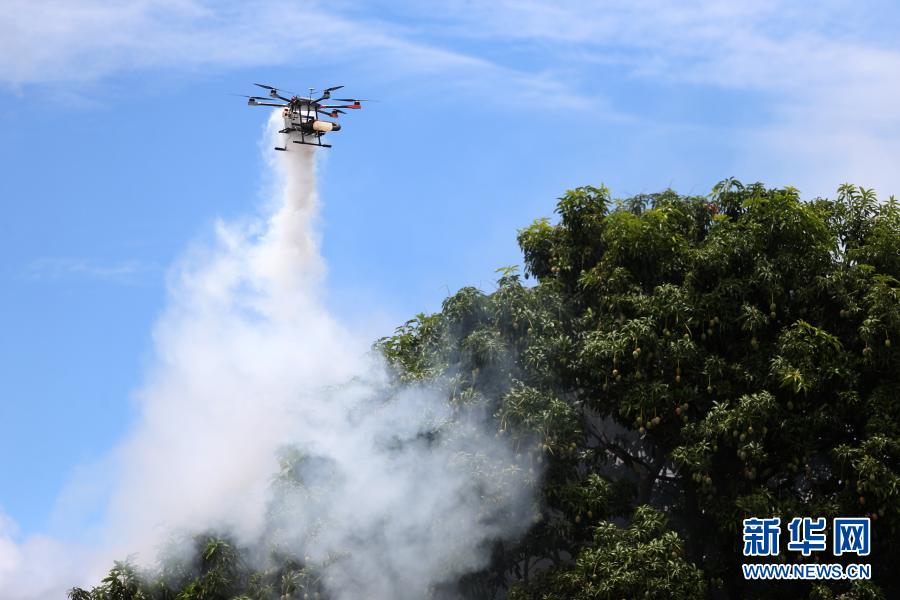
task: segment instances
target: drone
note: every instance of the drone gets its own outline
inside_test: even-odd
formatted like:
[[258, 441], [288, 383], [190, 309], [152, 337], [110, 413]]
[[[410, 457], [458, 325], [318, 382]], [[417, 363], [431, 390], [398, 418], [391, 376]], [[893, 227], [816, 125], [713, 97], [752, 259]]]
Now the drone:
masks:
[[[278, 132], [286, 135], [286, 139], [295, 143], [330, 148], [330, 144], [323, 143], [322, 138], [326, 133], [339, 131], [342, 127], [338, 123], [320, 119], [320, 112], [335, 120], [344, 113], [345, 109], [356, 110], [362, 108], [362, 104], [365, 100], [350, 98], [331, 98], [331, 93], [345, 86], [336, 86], [324, 89], [319, 97], [314, 98], [315, 89], [310, 87], [308, 97], [302, 97], [289, 92], [290, 98], [283, 96], [276, 87], [255, 82], [255, 86], [268, 90], [268, 96], [246, 96], [249, 106], [270, 106], [283, 108], [284, 128]], [[330, 100], [348, 104], [324, 104], [323, 101]], [[274, 147], [278, 151], [287, 151], [287, 141], [283, 147]]]

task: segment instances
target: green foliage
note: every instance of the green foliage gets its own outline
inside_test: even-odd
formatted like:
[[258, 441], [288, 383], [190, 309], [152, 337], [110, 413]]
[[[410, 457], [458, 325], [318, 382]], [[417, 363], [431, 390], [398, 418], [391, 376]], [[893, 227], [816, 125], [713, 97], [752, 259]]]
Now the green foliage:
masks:
[[[880, 205], [870, 190], [842, 185], [836, 200], [801, 201], [794, 188], [770, 189], [726, 179], [707, 197], [682, 197], [670, 191], [614, 201], [605, 188], [577, 188], [560, 199], [558, 226], [543, 218], [518, 233], [527, 276], [539, 282], [527, 289], [505, 275], [492, 295], [468, 289], [447, 300], [441, 314], [444, 349], [427, 359], [436, 373], [491, 373], [491, 378], [461, 377], [460, 385], [495, 393], [497, 430], [518, 440], [536, 436], [544, 466], [541, 520], [517, 547], [496, 558], [491, 568], [517, 581], [519, 597], [653, 597], [652, 575], [677, 568], [660, 562], [636, 565], [625, 556], [653, 557], [634, 546], [618, 555], [609, 548], [628, 548], [609, 520], [637, 520], [636, 507], [653, 504], [685, 541], [677, 572], [686, 574], [683, 588], [667, 590], [660, 597], [695, 597], [703, 586], [727, 597], [785, 598], [810, 597], [867, 597], [861, 590], [897, 590], [897, 576], [888, 564], [898, 537], [900, 413], [897, 397], [899, 356], [892, 342], [900, 333], [900, 212], [894, 198]], [[747, 516], [812, 516], [869, 515], [875, 522], [874, 584], [749, 584], [740, 577], [740, 521]], [[587, 563], [605, 581], [579, 580], [579, 568]], [[674, 533], [661, 525], [652, 541], [665, 545]], [[391, 357], [400, 370], [414, 359]], [[614, 575], [623, 563], [630, 565], [621, 578]]]
[[[892, 566], [900, 540], [900, 352], [900, 211], [895, 198], [879, 204], [871, 190], [842, 185], [836, 198], [803, 202], [794, 188], [772, 189], [726, 179], [708, 197], [680, 196], [671, 190], [616, 201], [606, 188], [583, 187], [567, 192], [557, 203], [558, 225], [544, 218], [518, 232], [526, 278], [535, 278], [535, 286], [524, 285], [516, 268], [501, 268], [496, 291], [488, 294], [468, 286], [445, 300], [439, 314], [417, 316], [377, 343], [399, 384], [438, 380], [452, 403], [485, 407], [499, 436], [507, 439], [541, 484], [535, 523], [520, 541], [495, 544], [489, 566], [454, 582], [465, 598], [560, 599], [629, 598], [806, 598], [813, 600], [899, 597], [900, 573]], [[741, 519], [772, 515], [786, 521], [795, 516], [869, 516], [873, 521], [872, 582], [745, 582], [741, 575]], [[204, 546], [196, 573], [180, 580], [179, 595], [145, 597], [213, 598], [225, 592], [259, 598], [296, 596], [321, 571], [290, 556], [280, 557], [266, 572], [249, 573], [224, 545]], [[277, 485], [306, 485], [293, 471], [304, 457], [289, 457]], [[123, 574], [104, 582], [98, 594], [129, 587]], [[75, 600], [112, 597], [73, 590]]]
[[73, 588], [68, 593], [69, 600], [147, 600], [151, 598], [136, 570], [128, 561], [116, 561], [107, 575], [102, 580], [101, 584], [89, 592], [79, 588]]
[[701, 569], [683, 558], [683, 545], [677, 534], [668, 530], [663, 513], [646, 506], [637, 507], [628, 529], [624, 530], [609, 522], [602, 522], [595, 527], [593, 543], [584, 547], [572, 563], [542, 575], [533, 584], [517, 586], [509, 596], [510, 600], [617, 600], [621, 598], [689, 600], [704, 597], [706, 586]]

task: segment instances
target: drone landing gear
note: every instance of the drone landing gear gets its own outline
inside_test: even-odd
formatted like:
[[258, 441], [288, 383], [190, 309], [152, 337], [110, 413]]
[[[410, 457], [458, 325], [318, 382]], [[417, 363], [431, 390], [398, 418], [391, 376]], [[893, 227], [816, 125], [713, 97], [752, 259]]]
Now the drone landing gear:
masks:
[[308, 142], [304, 141], [293, 140], [293, 143], [297, 144], [301, 144], [320, 147], [324, 147], [328, 148], [333, 147], [329, 144], [317, 143]]

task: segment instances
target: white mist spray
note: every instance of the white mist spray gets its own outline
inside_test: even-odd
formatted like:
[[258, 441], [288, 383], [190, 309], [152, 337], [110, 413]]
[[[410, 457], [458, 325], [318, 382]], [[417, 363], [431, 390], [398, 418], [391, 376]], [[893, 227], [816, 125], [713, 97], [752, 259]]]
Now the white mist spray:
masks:
[[[160, 539], [146, 534], [154, 530], [165, 536], [169, 529], [226, 529], [246, 542], [256, 539], [262, 531], [270, 481], [277, 468], [277, 449], [295, 439], [294, 409], [301, 396], [321, 387], [339, 384], [364, 370], [365, 343], [355, 339], [331, 318], [317, 296], [323, 268], [312, 226], [317, 210], [314, 149], [296, 144], [289, 152], [277, 153], [273, 159], [275, 196], [269, 218], [237, 225], [217, 224], [217, 244], [213, 249], [195, 250], [176, 270], [171, 282], [169, 304], [156, 329], [156, 364], [139, 396], [142, 412], [139, 425], [122, 451], [123, 478], [111, 505], [112, 533], [134, 532], [124, 538], [145, 556]], [[267, 136], [276, 138], [281, 118], [273, 113]]]
[[[169, 303], [155, 330], [155, 363], [138, 396], [140, 412], [135, 428], [115, 454], [117, 469], [99, 551], [92, 556], [86, 572], [96, 584], [99, 566], [136, 552], [140, 563], [151, 564], [162, 543], [173, 532], [222, 531], [255, 548], [277, 547], [306, 556], [324, 572], [326, 589], [340, 600], [364, 597], [376, 600], [410, 600], [424, 597], [429, 586], [482, 566], [487, 561], [485, 541], [520, 534], [528, 525], [532, 490], [509, 449], [486, 431], [478, 414], [460, 414], [438, 390], [410, 388], [385, 398], [386, 378], [383, 367], [368, 351], [368, 345], [336, 322], [322, 303], [319, 292], [324, 271], [314, 230], [317, 207], [314, 148], [290, 144], [289, 152], [273, 153], [272, 164], [277, 180], [270, 217], [254, 222], [217, 226], [214, 248], [194, 249], [172, 274]], [[317, 486], [317, 493], [271, 485], [279, 471], [278, 456], [287, 447], [308, 458], [297, 474]], [[276, 113], [269, 122], [269, 137], [276, 136], [282, 118]], [[444, 425], [438, 440], [428, 435]], [[66, 581], [65, 587], [86, 582]]]

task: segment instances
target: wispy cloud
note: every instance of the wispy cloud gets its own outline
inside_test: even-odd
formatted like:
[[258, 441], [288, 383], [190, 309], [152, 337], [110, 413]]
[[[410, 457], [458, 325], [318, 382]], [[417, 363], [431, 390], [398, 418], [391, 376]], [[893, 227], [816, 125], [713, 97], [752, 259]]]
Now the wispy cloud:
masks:
[[[78, 581], [81, 575], [78, 569], [84, 566], [76, 564], [78, 555], [84, 555], [85, 548], [74, 545], [65, 545], [50, 537], [41, 534], [21, 535], [18, 525], [0, 508], [0, 579], [3, 583], [4, 597], [33, 599], [55, 597], [60, 590], [51, 583], [59, 580]], [[53, 565], [52, 577], [48, 577], [47, 565]], [[17, 577], [9, 577], [13, 573]]]
[[123, 285], [136, 285], [147, 282], [148, 276], [154, 276], [161, 273], [161, 269], [157, 264], [134, 260], [128, 260], [116, 262], [99, 262], [82, 258], [60, 257], [42, 258], [31, 261], [25, 268], [25, 277], [34, 282], [53, 282], [87, 280], [91, 280]]
[[[550, 74], [505, 67], [480, 56], [414, 40], [406, 26], [366, 18], [341, 16], [333, 3], [268, 1], [246, 2], [191, 0], [141, 0], [124, 4], [98, 0], [83, 0], [75, 4], [64, 0], [13, 0], [0, 17], [0, 83], [13, 90], [36, 84], [82, 83], [137, 69], [195, 70], [202, 68], [226, 69], [292, 63], [340, 64], [352, 59], [362, 66], [383, 70], [385, 78], [433, 74], [463, 88], [476, 82], [494, 81], [508, 88], [508, 93], [523, 96], [559, 95], [571, 92]], [[577, 98], [565, 101], [571, 106], [585, 104]]]
[[692, 0], [676, 3], [659, 0], [609, 0], [602, 2], [526, 0], [448, 0], [437, 4], [400, 1], [367, 3], [345, 0], [331, 2], [144, 0], [122, 3], [105, 0], [8, 0], [0, 20], [0, 84], [14, 90], [29, 85], [96, 81], [118, 73], [152, 69], [184, 71], [312, 63], [370, 70], [387, 83], [403, 79], [426, 83], [429, 88], [452, 88], [451, 93], [473, 96], [496, 90], [522, 101], [553, 98], [553, 107], [592, 109], [594, 113], [636, 123], [644, 129], [679, 127], [677, 113], [662, 124], [658, 116], [609, 102], [604, 85], [607, 66], [617, 66], [617, 76], [651, 85], [678, 85], [699, 90], [721, 90], [753, 96], [754, 128], [719, 126], [717, 133], [732, 140], [737, 168], [770, 181], [788, 178], [809, 193], [832, 190], [836, 179], [855, 179], [886, 191], [900, 189], [900, 175], [889, 161], [900, 149], [900, 47], [887, 24], [900, 15], [888, 2], [827, 0], [814, 5], [777, 0], [739, 3], [723, 0]]
[[900, 45], [889, 33], [884, 22], [898, 19], [898, 9], [885, 3], [828, 1], [813, 5], [776, 0], [748, 3], [708, 0], [673, 3], [660, 0], [617, 0], [593, 3], [567, 1], [503, 0], [492, 2], [447, 1], [440, 9], [441, 27], [447, 35], [531, 44], [589, 70], [589, 64], [622, 66], [630, 76], [640, 80], [754, 94], [757, 112], [768, 117], [751, 129], [739, 128], [720, 132], [733, 138], [740, 166], [771, 181], [780, 179], [800, 185], [806, 192], [825, 193], [847, 177], [878, 188], [883, 192], [900, 191], [900, 173], [891, 165], [900, 150]]

